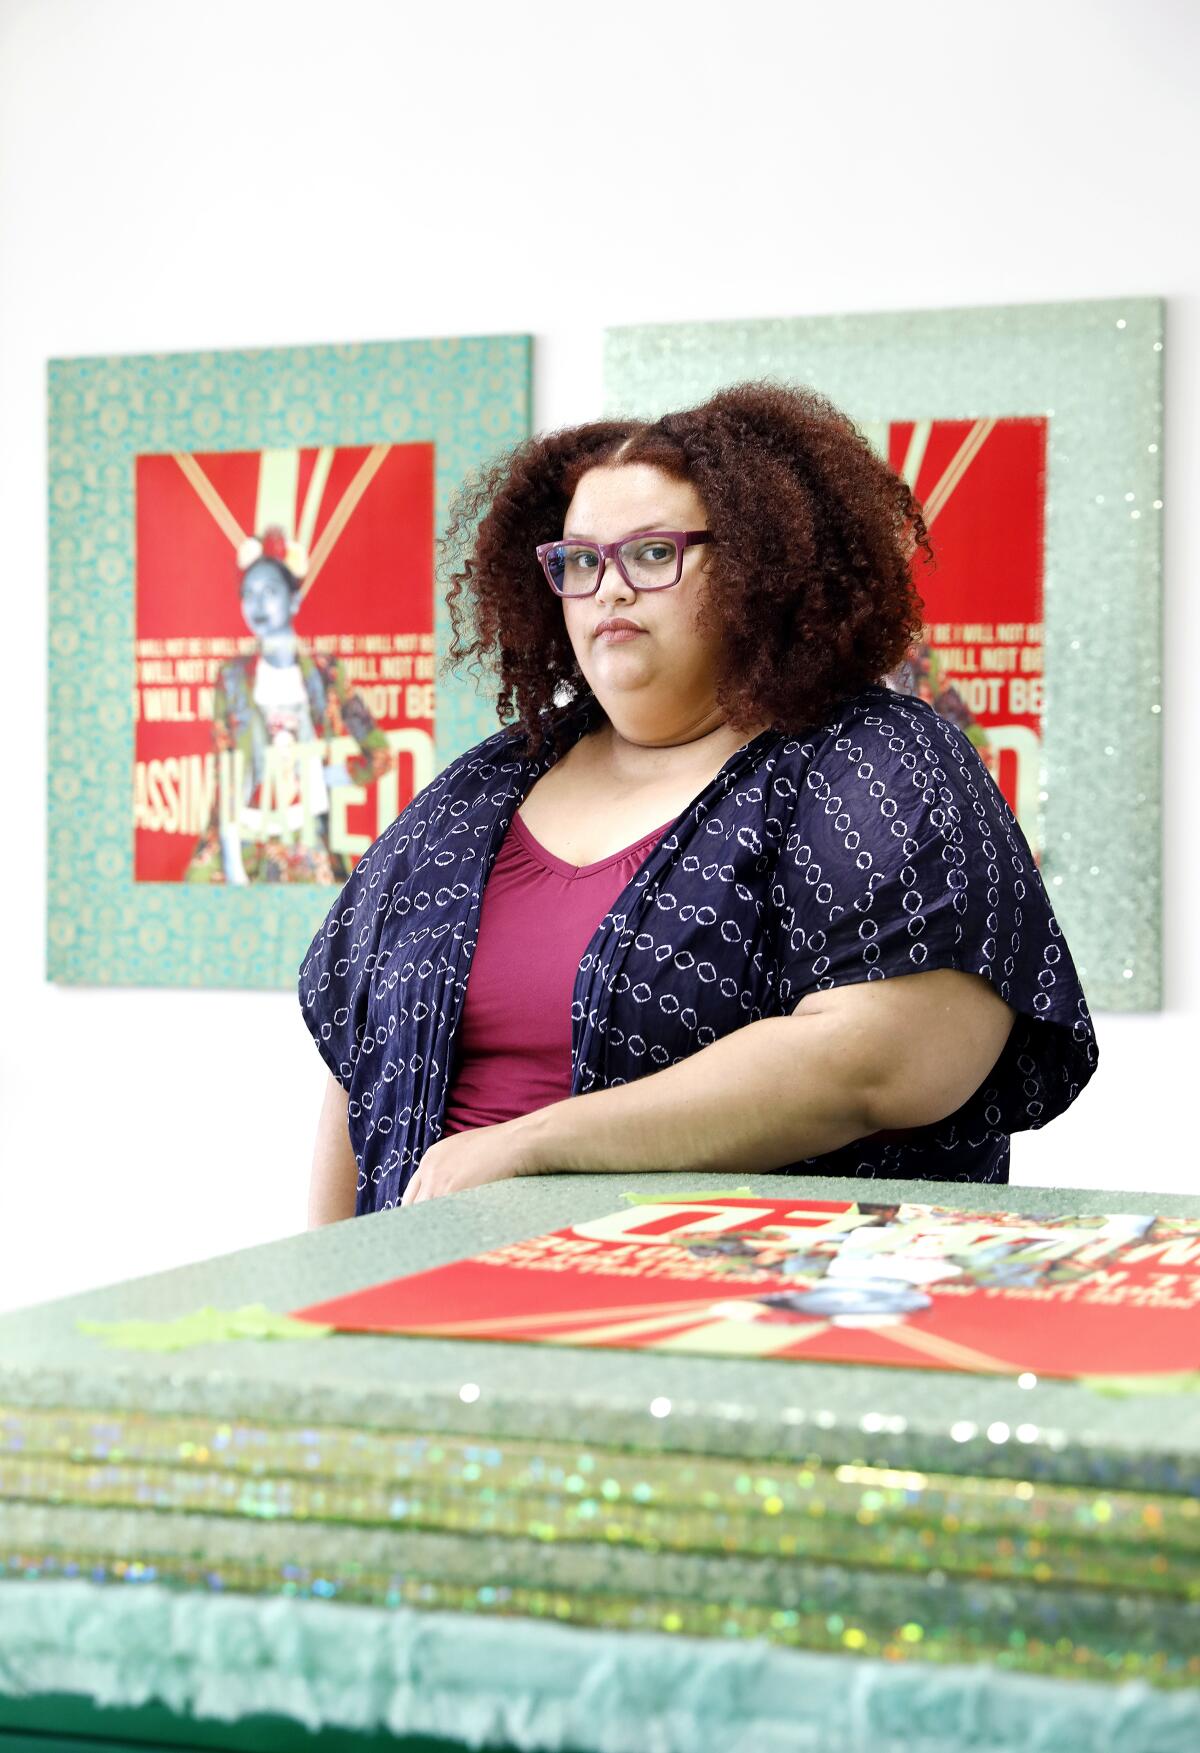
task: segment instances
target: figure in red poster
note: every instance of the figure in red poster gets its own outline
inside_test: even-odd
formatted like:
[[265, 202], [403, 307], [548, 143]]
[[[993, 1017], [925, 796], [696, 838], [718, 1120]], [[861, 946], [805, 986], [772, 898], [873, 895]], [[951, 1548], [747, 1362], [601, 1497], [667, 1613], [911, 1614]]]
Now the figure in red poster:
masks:
[[432, 444], [380, 444], [372, 446], [309, 446], [231, 452], [145, 454], [136, 459], [136, 611], [133, 808], [135, 880], [257, 887], [264, 884], [341, 885], [361, 854], [434, 774], [435, 660], [433, 569], [435, 458]]
[[[370, 783], [387, 771], [393, 759], [387, 739], [359, 695], [350, 689], [338, 660], [307, 652], [293, 626], [307, 564], [303, 550], [274, 525], [260, 538], [250, 537], [238, 550], [241, 614], [257, 642], [256, 651], [223, 664], [214, 691], [213, 731], [218, 777], [210, 820], [187, 866], [186, 880], [243, 884], [253, 881], [332, 883], [345, 880], [349, 869], [330, 841], [330, 788]], [[328, 760], [331, 738], [352, 735], [361, 752], [340, 763]]]

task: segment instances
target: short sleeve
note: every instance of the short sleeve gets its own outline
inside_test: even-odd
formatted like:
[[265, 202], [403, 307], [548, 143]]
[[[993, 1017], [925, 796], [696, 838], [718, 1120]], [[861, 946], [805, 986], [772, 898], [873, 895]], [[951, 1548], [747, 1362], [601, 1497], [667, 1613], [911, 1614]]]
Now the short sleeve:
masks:
[[780, 913], [780, 1007], [788, 1013], [809, 993], [848, 984], [947, 968], [981, 975], [1018, 1014], [1004, 1052], [978, 1093], [981, 1119], [993, 1131], [1011, 1132], [1042, 1126], [1070, 1105], [1092, 1074], [1098, 1059], [1094, 1030], [1078, 975], [1026, 838], [980, 756], [962, 731], [927, 705], [879, 691], [882, 709], [850, 718], [817, 745], [794, 786], [794, 810], [785, 822], [773, 894]]
[[371, 979], [377, 967], [382, 929], [396, 890], [406, 871], [413, 842], [411, 804], [362, 856], [312, 940], [299, 970], [298, 993], [303, 1018], [327, 1067], [340, 1084], [349, 1092], [367, 1023]]

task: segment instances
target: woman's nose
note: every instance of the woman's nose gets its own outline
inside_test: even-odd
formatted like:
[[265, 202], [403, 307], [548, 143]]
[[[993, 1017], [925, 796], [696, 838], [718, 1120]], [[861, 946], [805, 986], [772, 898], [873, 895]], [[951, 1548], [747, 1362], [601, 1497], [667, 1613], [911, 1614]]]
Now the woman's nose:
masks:
[[600, 583], [595, 594], [598, 602], [606, 605], [612, 601], [628, 602], [636, 600], [637, 593], [622, 575], [614, 557], [608, 555]]

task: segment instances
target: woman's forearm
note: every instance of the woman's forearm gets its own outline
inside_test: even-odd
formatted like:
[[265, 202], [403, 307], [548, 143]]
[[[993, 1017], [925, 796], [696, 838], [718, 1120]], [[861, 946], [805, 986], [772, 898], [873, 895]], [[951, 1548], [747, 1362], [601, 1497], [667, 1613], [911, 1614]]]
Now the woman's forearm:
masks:
[[308, 1204], [308, 1227], [313, 1228], [355, 1216], [357, 1167], [348, 1131], [348, 1094], [333, 1076], [329, 1074], [319, 1117], [313, 1155]]
[[800, 1159], [828, 1152], [876, 1130], [868, 1110], [862, 1064], [842, 1031], [825, 1016], [763, 1018], [719, 1039], [680, 1062], [633, 1082], [555, 1102], [509, 1123], [523, 1133], [536, 1172], [598, 1172], [670, 1170], [768, 1172]]

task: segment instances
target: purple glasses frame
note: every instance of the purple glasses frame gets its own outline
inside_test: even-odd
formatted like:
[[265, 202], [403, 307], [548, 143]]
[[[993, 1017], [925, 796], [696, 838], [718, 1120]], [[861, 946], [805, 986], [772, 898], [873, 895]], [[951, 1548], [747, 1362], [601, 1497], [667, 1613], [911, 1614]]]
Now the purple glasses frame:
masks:
[[[597, 593], [609, 558], [613, 560], [626, 583], [637, 592], [670, 588], [678, 584], [681, 577], [684, 551], [687, 547], [709, 542], [713, 539], [711, 531], [649, 530], [633, 533], [610, 543], [590, 542], [565, 542], [561, 539], [537, 545], [536, 553], [550, 587], [556, 596], [580, 598]], [[667, 584], [639, 585], [630, 578], [618, 551], [629, 541], [667, 536], [675, 541], [677, 552], [677, 567], [675, 577]], [[590, 591], [566, 593], [558, 590], [550, 571], [549, 558], [551, 551], [566, 546], [590, 547], [600, 555], [595, 584]]]

